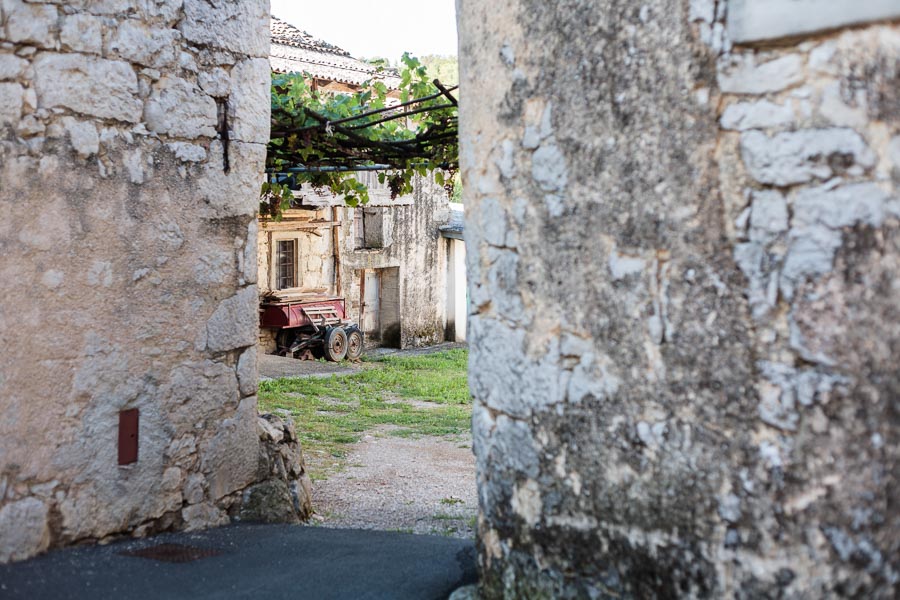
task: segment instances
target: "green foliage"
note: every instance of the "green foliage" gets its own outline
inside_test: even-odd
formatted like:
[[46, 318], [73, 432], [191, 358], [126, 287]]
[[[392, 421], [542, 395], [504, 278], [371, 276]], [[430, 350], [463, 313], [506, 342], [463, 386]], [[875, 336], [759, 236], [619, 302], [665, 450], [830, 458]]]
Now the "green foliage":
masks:
[[[395, 426], [390, 435], [404, 436], [461, 434], [469, 430], [471, 417], [471, 403], [467, 383], [467, 351], [460, 349], [435, 354], [397, 357], [390, 356], [373, 361], [365, 361], [368, 368], [357, 374], [327, 378], [262, 380], [259, 385], [259, 402], [263, 410], [285, 409], [292, 412], [305, 453], [313, 459], [311, 467], [314, 476], [324, 476], [322, 461], [346, 457], [346, 445], [358, 442], [363, 433], [379, 426]], [[423, 407], [420, 402], [428, 402], [434, 406]]]
[[[347, 205], [354, 206], [368, 202], [368, 189], [352, 173], [334, 169], [348, 165], [386, 165], [386, 169], [378, 173], [379, 181], [388, 184], [393, 197], [412, 193], [414, 176], [424, 177], [432, 173], [440, 186], [449, 180], [441, 170], [455, 171], [458, 160], [458, 142], [456, 134], [457, 108], [439, 108], [447, 104], [446, 98], [439, 97], [416, 104], [414, 108], [433, 108], [428, 111], [378, 123], [389, 113], [371, 115], [343, 126], [335, 122], [389, 106], [389, 98], [399, 97], [400, 103], [426, 97], [437, 92], [426, 67], [416, 58], [404, 54], [400, 71], [400, 85], [398, 90], [390, 92], [382, 81], [368, 82], [358, 94], [340, 94], [316, 91], [311, 88], [309, 75], [293, 74], [272, 74], [272, 132], [267, 155], [267, 172], [272, 174], [289, 172], [291, 168], [302, 167], [305, 171], [294, 174], [298, 184], [309, 184], [316, 189], [326, 189], [344, 198]], [[282, 193], [270, 186], [262, 191], [261, 215], [277, 217], [284, 208]]]

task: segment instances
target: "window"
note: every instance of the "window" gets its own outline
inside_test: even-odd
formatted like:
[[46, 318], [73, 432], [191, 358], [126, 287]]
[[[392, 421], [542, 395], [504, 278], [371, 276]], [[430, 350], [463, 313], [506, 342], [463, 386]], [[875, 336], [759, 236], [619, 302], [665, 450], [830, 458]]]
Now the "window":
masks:
[[390, 220], [386, 219], [387, 213], [384, 207], [367, 207], [357, 207], [354, 213], [354, 233], [355, 249], [377, 249], [386, 248], [391, 245], [390, 232]]
[[275, 251], [275, 290], [297, 287], [296, 269], [297, 263], [297, 240], [293, 239], [277, 240]]

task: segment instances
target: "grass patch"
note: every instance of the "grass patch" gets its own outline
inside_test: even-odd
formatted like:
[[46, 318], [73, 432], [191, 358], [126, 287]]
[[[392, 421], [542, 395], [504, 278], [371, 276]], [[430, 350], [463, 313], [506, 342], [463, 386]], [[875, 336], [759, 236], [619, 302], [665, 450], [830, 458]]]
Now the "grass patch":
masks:
[[[347, 454], [346, 446], [359, 441], [364, 433], [382, 426], [390, 426], [389, 434], [405, 437], [425, 435], [436, 436], [464, 434], [470, 429], [471, 405], [467, 384], [467, 349], [455, 349], [445, 352], [414, 356], [388, 356], [370, 361], [372, 367], [352, 375], [336, 375], [329, 378], [290, 378], [262, 381], [259, 386], [260, 409], [264, 411], [287, 410], [293, 416], [313, 478], [324, 478], [338, 466], [333, 459], [343, 460]], [[415, 406], [412, 402], [429, 404]]]

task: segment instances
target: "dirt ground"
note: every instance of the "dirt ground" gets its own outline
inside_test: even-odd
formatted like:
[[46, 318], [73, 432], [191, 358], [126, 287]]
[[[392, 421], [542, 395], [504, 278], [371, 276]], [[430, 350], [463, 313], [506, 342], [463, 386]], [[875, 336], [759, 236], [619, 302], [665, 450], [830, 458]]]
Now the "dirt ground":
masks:
[[390, 530], [464, 538], [474, 538], [474, 521], [477, 510], [474, 457], [472, 453], [470, 435], [447, 438], [423, 437], [416, 439], [395, 437], [383, 430], [366, 434], [360, 443], [354, 445], [342, 470], [313, 485], [313, 501], [316, 512], [315, 521], [324, 527]]
[[[382, 427], [366, 433], [358, 443], [352, 445], [347, 456], [331, 465], [322, 465], [328, 473], [327, 479], [313, 481], [313, 502], [316, 513], [311, 524], [331, 528], [372, 529], [473, 539], [477, 502], [475, 482], [475, 465], [470, 434], [442, 437], [419, 436], [414, 438], [391, 435], [391, 427]], [[326, 377], [352, 374], [369, 367], [372, 363], [331, 363], [300, 360], [261, 354], [259, 363], [260, 379], [287, 377]], [[369, 350], [366, 354], [373, 356], [388, 354], [417, 355], [444, 351], [465, 346], [450, 343], [428, 348], [401, 351], [388, 349]], [[307, 455], [307, 461], [331, 463], [327, 458]]]

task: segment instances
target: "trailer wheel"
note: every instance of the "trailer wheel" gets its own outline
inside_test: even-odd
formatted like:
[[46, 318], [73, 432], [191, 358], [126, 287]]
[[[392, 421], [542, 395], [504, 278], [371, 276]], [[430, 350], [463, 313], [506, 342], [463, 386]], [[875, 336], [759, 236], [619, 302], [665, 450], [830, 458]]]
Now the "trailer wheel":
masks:
[[339, 362], [346, 357], [348, 345], [347, 335], [343, 328], [339, 327], [329, 328], [325, 335], [324, 344], [324, 351], [326, 359], [333, 362]]
[[363, 346], [364, 338], [362, 333], [357, 327], [347, 328], [347, 336], [348, 340], [347, 345], [347, 359], [355, 361], [359, 359], [363, 352]]

